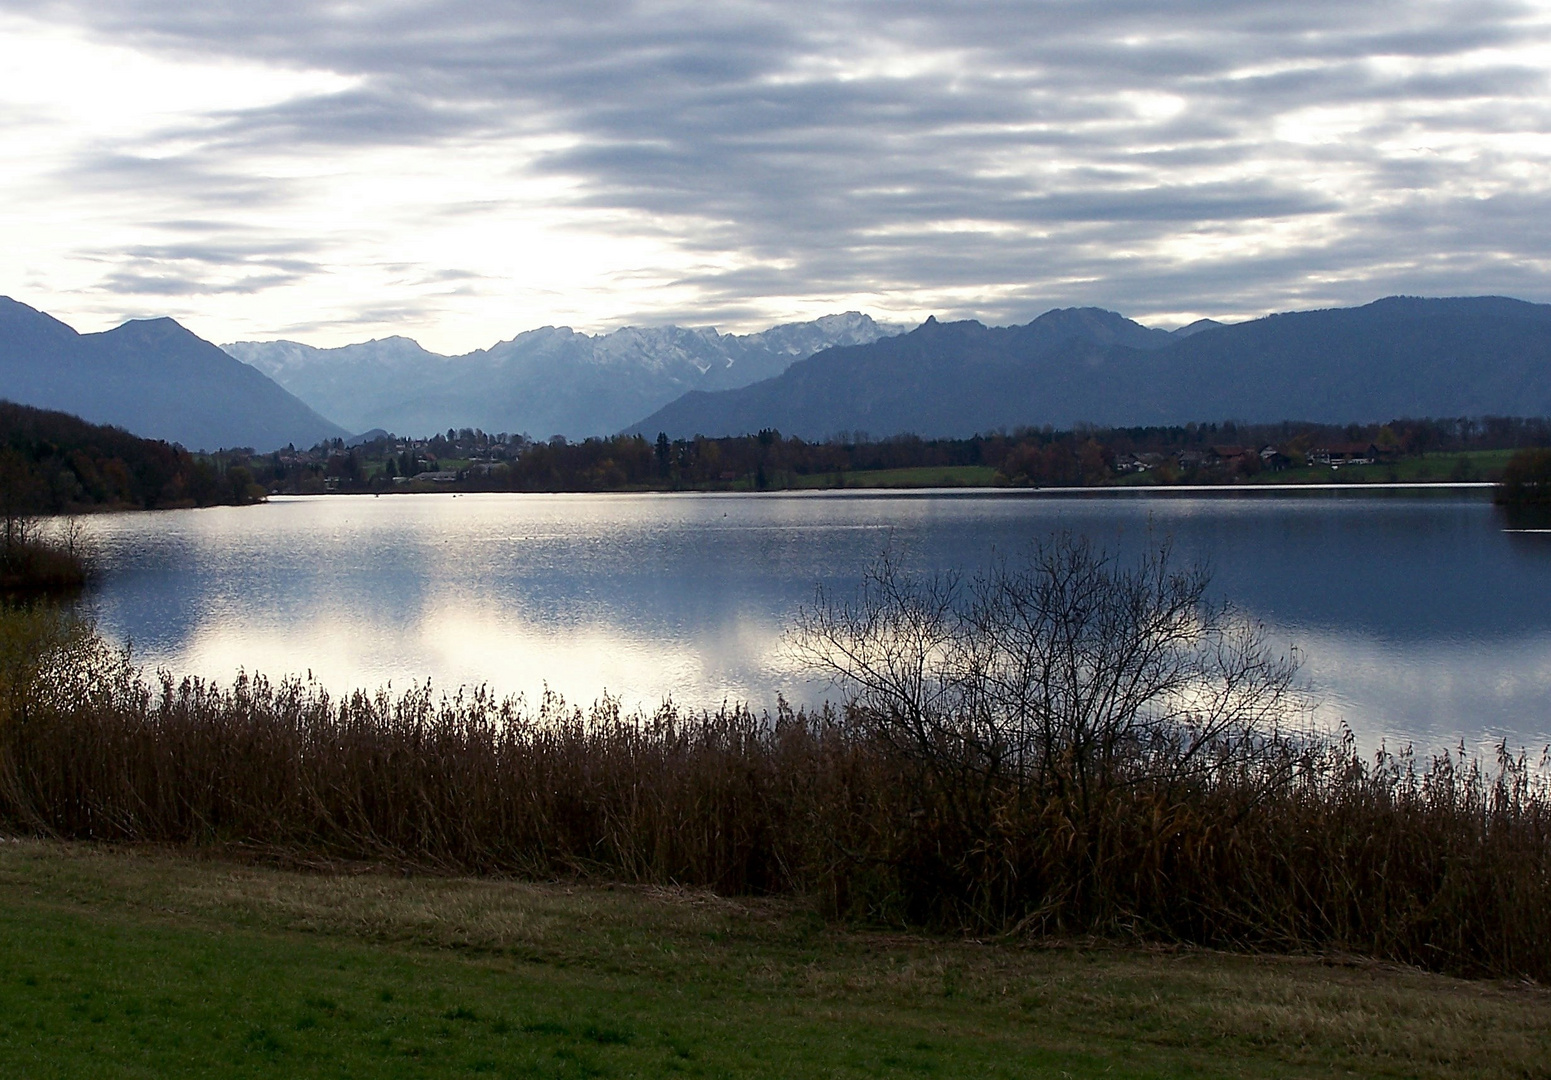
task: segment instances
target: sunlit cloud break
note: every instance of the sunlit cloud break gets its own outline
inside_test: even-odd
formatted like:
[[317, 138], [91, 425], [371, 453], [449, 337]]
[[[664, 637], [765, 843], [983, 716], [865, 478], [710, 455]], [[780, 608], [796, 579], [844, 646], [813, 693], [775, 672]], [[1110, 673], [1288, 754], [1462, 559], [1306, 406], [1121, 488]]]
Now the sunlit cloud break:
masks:
[[0, 128], [8, 165], [0, 174], [0, 290], [91, 330], [134, 316], [170, 314], [212, 340], [294, 337], [325, 346], [401, 332], [444, 352], [466, 351], [548, 322], [599, 331], [628, 322], [713, 324], [735, 331], [849, 308], [906, 321], [932, 314], [1010, 323], [1056, 305], [1097, 303], [1159, 325], [1371, 300], [1383, 294], [1506, 294], [1546, 301], [1551, 235], [1551, 11], [1536, 3], [807, 3], [601, 3], [187, 4], [158, 1], [0, 3]]

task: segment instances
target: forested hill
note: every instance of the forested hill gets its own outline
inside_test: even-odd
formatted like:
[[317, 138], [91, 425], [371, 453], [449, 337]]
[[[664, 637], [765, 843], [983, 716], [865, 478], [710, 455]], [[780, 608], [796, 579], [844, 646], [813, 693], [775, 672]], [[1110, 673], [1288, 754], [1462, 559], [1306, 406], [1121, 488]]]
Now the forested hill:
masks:
[[100, 508], [160, 508], [246, 503], [263, 497], [263, 489], [254, 489], [248, 469], [239, 467], [221, 472], [212, 461], [198, 459], [183, 449], [161, 441], [142, 439], [115, 427], [90, 424], [68, 414], [0, 401], [0, 512], [8, 516], [53, 513]]
[[772, 428], [813, 440], [860, 430], [876, 438], [907, 432], [926, 437], [962, 437], [993, 430], [1039, 427], [1172, 425], [1225, 416], [1257, 423], [1290, 420], [1335, 423], [1382, 421], [1399, 416], [1551, 415], [1551, 307], [1498, 297], [1431, 299], [1393, 297], [1358, 308], [1298, 312], [1168, 335], [1094, 309], [1051, 312], [1023, 326], [989, 328], [975, 322], [927, 323], [911, 333], [863, 345], [831, 349], [795, 364], [780, 376], [734, 391], [689, 394], [627, 429], [651, 438], [660, 431], [671, 437], [736, 435]]

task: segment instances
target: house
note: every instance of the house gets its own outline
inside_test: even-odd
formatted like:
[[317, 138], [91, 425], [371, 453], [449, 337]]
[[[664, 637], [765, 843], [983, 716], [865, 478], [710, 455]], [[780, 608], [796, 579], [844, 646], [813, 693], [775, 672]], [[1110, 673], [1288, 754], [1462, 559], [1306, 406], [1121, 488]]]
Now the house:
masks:
[[1252, 453], [1248, 448], [1234, 445], [1214, 445], [1207, 450], [1207, 459], [1210, 464], [1228, 467], [1244, 464], [1250, 457]]
[[1374, 464], [1383, 457], [1394, 456], [1380, 450], [1374, 443], [1345, 443], [1311, 449], [1306, 456], [1307, 465], [1322, 465], [1337, 469], [1342, 466]]
[[1292, 460], [1275, 447], [1268, 444], [1261, 449], [1258, 455], [1260, 459], [1262, 469], [1270, 471], [1280, 471], [1292, 466]]

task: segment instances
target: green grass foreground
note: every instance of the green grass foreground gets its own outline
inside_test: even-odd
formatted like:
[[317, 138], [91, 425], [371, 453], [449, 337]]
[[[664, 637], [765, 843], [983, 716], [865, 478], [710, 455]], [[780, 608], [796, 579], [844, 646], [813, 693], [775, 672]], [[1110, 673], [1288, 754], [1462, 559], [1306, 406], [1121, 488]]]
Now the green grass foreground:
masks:
[[1266, 958], [1197, 951], [986, 943], [838, 928], [796, 902], [729, 900], [691, 891], [522, 884], [502, 880], [410, 877], [351, 868], [309, 873], [228, 861], [45, 841], [0, 843], [0, 1075], [31, 1078], [116, 1076], [979, 1076], [1551, 1076], [1551, 992], [1525, 985], [1462, 981], [1396, 966], [1304, 958]]

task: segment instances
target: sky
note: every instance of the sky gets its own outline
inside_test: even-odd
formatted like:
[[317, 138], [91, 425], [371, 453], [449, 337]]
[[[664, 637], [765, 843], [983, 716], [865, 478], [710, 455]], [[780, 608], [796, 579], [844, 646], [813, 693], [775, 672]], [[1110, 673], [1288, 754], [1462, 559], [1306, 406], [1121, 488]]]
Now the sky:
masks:
[[0, 291], [87, 331], [166, 314], [215, 342], [285, 338], [326, 346], [403, 333], [440, 352], [464, 352], [548, 323], [591, 331], [668, 322], [743, 331], [853, 308], [892, 320], [968, 318], [1008, 325], [1057, 306], [1100, 305], [1156, 326], [1367, 302], [1382, 296], [1500, 294], [1551, 302], [1551, 2], [1384, 2], [795, 0], [701, 3], [251, 0], [0, 0]]

